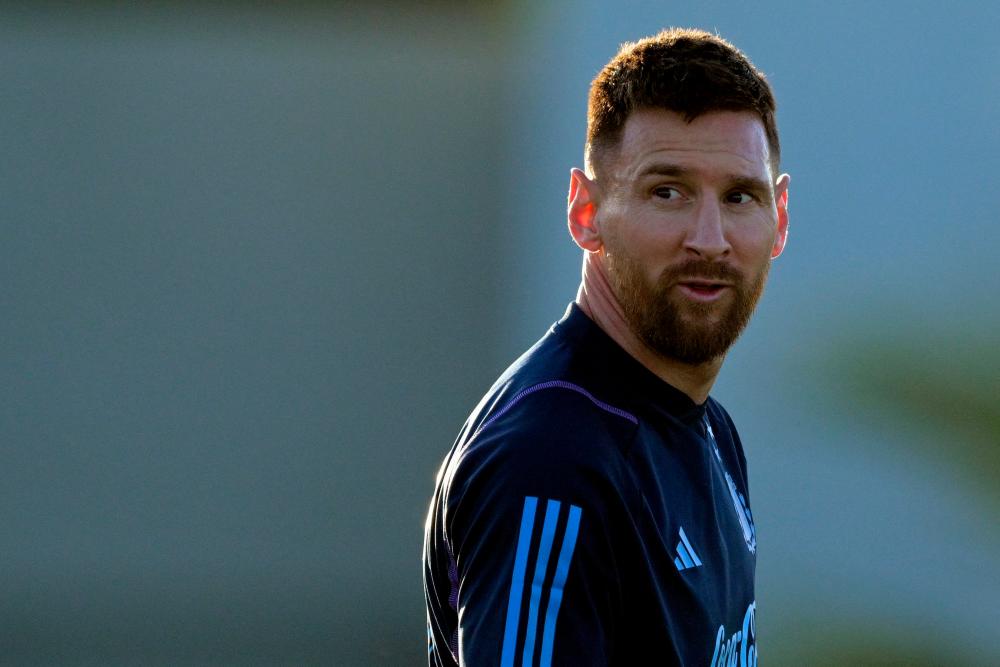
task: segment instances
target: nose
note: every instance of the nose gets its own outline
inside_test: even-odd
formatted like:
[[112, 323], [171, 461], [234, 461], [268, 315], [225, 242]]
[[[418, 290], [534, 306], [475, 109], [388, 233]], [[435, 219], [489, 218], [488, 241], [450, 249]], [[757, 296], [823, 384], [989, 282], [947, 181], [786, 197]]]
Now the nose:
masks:
[[695, 209], [693, 219], [690, 223], [685, 241], [685, 250], [705, 260], [714, 260], [725, 257], [729, 254], [731, 247], [725, 233], [720, 203], [711, 198], [702, 198]]

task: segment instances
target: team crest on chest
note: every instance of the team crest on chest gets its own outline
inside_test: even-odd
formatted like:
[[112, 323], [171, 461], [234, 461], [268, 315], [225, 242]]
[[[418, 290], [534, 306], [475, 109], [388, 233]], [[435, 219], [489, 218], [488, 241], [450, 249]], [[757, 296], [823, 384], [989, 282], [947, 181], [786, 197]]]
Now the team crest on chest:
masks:
[[725, 477], [740, 525], [746, 545], [752, 555], [756, 550], [756, 541], [755, 530], [750, 509], [743, 494], [739, 492], [732, 477], [726, 472]]
[[750, 552], [755, 555], [756, 549], [756, 540], [755, 529], [750, 509], [745, 497], [738, 489], [733, 479], [725, 468], [721, 457], [713, 430], [707, 416], [704, 417], [704, 424], [715, 456], [723, 470], [724, 475], [745, 542]]

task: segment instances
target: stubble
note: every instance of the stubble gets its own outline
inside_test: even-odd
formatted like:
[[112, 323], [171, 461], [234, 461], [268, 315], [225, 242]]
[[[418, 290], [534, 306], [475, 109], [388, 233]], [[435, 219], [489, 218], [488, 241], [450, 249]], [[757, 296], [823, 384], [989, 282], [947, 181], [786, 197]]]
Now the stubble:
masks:
[[[643, 343], [656, 353], [692, 365], [700, 365], [724, 355], [745, 328], [764, 289], [770, 262], [749, 279], [741, 272], [724, 263], [699, 260], [690, 260], [665, 269], [654, 284], [650, 285], [639, 266], [630, 256], [619, 254], [609, 256], [609, 273], [630, 328]], [[677, 290], [678, 281], [694, 278], [730, 283], [732, 294], [722, 296], [728, 303], [703, 303], [684, 298]]]

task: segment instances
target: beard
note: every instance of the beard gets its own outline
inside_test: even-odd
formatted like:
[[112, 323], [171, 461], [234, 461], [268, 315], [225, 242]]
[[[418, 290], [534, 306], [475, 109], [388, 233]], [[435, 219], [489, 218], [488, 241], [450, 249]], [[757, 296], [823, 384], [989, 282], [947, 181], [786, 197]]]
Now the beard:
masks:
[[[693, 365], [700, 365], [724, 355], [745, 328], [763, 291], [770, 265], [769, 261], [754, 275], [749, 278], [727, 264], [702, 260], [689, 260], [664, 269], [654, 285], [649, 284], [637, 262], [627, 254], [608, 255], [608, 273], [631, 330], [649, 348], [660, 355]], [[716, 302], [703, 303], [686, 299], [671, 292], [680, 280], [696, 278], [730, 283], [733, 294], [727, 306], [724, 296]]]

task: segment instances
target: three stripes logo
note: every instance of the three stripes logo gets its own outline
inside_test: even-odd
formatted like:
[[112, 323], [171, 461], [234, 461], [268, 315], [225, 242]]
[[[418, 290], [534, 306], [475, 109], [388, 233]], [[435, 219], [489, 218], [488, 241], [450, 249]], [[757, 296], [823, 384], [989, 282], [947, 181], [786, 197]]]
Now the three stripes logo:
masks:
[[539, 512], [539, 498], [527, 496], [524, 503], [519, 532], [509, 597], [500, 667], [512, 667], [516, 665], [533, 665], [537, 653], [540, 667], [551, 666], [556, 623], [578, 534], [582, 512], [581, 508], [573, 505], [564, 506], [559, 501], [550, 499], [545, 502], [544, 517], [539, 528], [536, 516]]
[[679, 571], [701, 566], [702, 562], [685, 534], [683, 527], [680, 527], [679, 532], [680, 540], [676, 546], [677, 556], [674, 560], [675, 565]]

